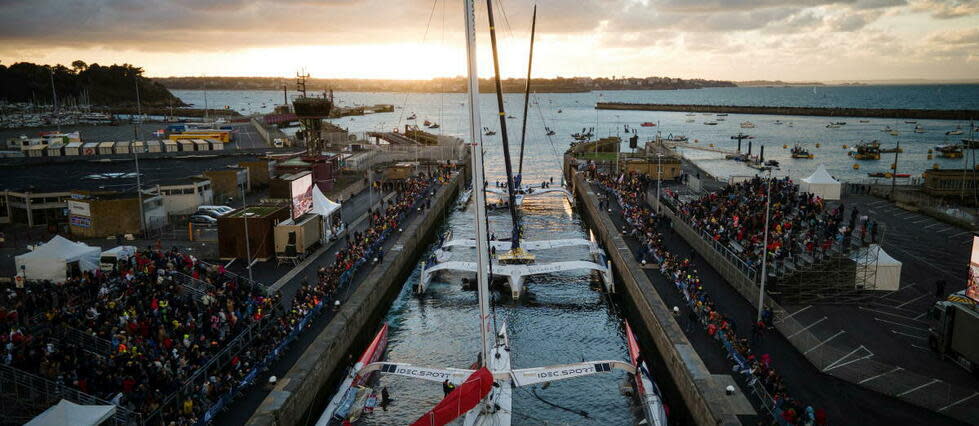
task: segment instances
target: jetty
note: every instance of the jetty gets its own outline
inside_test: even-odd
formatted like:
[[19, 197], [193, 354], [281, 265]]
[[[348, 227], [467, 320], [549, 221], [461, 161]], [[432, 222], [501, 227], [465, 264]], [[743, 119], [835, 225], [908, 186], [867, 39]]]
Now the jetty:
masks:
[[917, 109], [852, 108], [797, 107], [777, 106], [717, 105], [667, 104], [652, 104], [605, 102], [598, 102], [595, 108], [601, 110], [620, 110], [663, 111], [693, 113], [721, 113], [754, 114], [807, 116], [846, 117], [898, 118], [903, 119], [928, 119], [969, 120], [979, 116], [979, 110], [951, 110]]

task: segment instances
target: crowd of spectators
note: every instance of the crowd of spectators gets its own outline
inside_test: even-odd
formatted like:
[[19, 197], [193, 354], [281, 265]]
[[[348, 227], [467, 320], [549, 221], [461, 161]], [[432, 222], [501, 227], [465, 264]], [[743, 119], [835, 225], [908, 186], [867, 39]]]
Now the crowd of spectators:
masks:
[[[690, 258], [668, 251], [665, 247], [659, 230], [666, 222], [665, 218], [654, 213], [645, 201], [647, 180], [640, 174], [624, 174], [617, 177], [606, 174], [597, 174], [594, 179], [604, 190], [600, 203], [604, 209], [610, 207], [613, 199], [621, 206], [622, 215], [627, 224], [621, 232], [640, 241], [640, 249], [637, 258], [644, 263], [652, 261], [659, 263], [659, 269], [680, 291], [689, 308], [689, 319], [677, 318], [688, 333], [698, 326], [714, 339], [724, 346], [737, 371], [743, 374], [748, 386], [759, 386], [765, 390], [763, 398], [770, 398], [772, 422], [782, 425], [826, 425], [826, 415], [823, 409], [815, 409], [791, 397], [781, 377], [773, 366], [771, 356], [766, 353], [758, 355], [752, 349], [763, 334], [772, 328], [772, 311], [766, 310], [762, 321], [751, 326], [751, 340], [739, 334], [734, 318], [721, 312], [708, 292]], [[675, 314], [679, 316], [679, 308], [675, 307]]]
[[[320, 269], [318, 283], [301, 285], [290, 304], [282, 302], [280, 293], [268, 294], [265, 288], [225, 271], [221, 265], [210, 265], [176, 249], [147, 248], [113, 270], [84, 272], [61, 283], [39, 282], [20, 288], [11, 285], [0, 290], [0, 357], [1, 363], [115, 403], [145, 416], [157, 412], [165, 424], [196, 424], [206, 410], [235, 388], [278, 348], [313, 311], [336, 302], [336, 291], [349, 281], [349, 276], [363, 263], [382, 256], [381, 244], [413, 207], [428, 206], [432, 179], [418, 176], [393, 185], [396, 197], [371, 214], [368, 229], [347, 236], [346, 246], [338, 251], [333, 265]], [[201, 369], [248, 327], [253, 327], [252, 340], [218, 368]], [[66, 336], [63, 330], [72, 330], [73, 336]], [[440, 173], [435, 180], [447, 177]]]
[[729, 185], [720, 190], [685, 203], [680, 203], [679, 214], [687, 219], [693, 227], [707, 233], [709, 237], [731, 249], [748, 267], [755, 268], [760, 266], [763, 250], [767, 249], [769, 266], [780, 265], [803, 254], [808, 261], [820, 259], [833, 247], [848, 248], [853, 242], [852, 238], [858, 229], [860, 242], [876, 242], [878, 225], [866, 217], [858, 217], [858, 209], [852, 209], [849, 224], [844, 221], [844, 204], [828, 209], [823, 199], [816, 195], [800, 191], [799, 187], [789, 178], [775, 178], [771, 179], [768, 246], [763, 249], [767, 192], [766, 180], [757, 176], [741, 183]]

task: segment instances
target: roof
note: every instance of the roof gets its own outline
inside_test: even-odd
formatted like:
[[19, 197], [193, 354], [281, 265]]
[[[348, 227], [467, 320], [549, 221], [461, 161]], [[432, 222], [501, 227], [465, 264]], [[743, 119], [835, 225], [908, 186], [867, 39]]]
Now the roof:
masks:
[[223, 217], [235, 218], [242, 217], [244, 213], [248, 213], [256, 215], [256, 217], [264, 217], [269, 215], [281, 209], [286, 208], [283, 206], [249, 206], [242, 209], [236, 210]]
[[[0, 166], [0, 190], [41, 193], [48, 192], [63, 192], [73, 190], [99, 190], [132, 191], [136, 188], [134, 163], [131, 158], [109, 161], [76, 161], [68, 163], [56, 163], [9, 166]], [[140, 172], [144, 189], [151, 186], [185, 182], [187, 177], [201, 174], [208, 170], [222, 170], [229, 166], [236, 166], [240, 160], [255, 160], [257, 156], [241, 156], [230, 155], [195, 158], [139, 158]]]
[[820, 164], [814, 172], [808, 177], [802, 179], [802, 181], [811, 184], [839, 184], [839, 182], [829, 174], [826, 170], [824, 165]]
[[116, 409], [115, 405], [81, 405], [62, 399], [59, 403], [50, 407], [26, 424], [30, 426], [97, 425], [108, 419], [115, 413]]

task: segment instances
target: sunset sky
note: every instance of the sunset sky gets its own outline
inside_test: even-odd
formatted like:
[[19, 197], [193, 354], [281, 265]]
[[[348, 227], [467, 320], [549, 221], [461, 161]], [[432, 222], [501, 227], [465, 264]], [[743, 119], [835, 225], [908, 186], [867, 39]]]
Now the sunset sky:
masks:
[[[962, 79], [979, 77], [979, 0], [539, 0], [535, 76], [663, 76], [735, 80], [774, 79], [797, 81], [900, 79], [905, 78]], [[319, 78], [394, 78], [417, 79], [465, 74], [460, 0], [0, 0], [0, 63], [8, 65], [18, 61], [67, 64], [76, 59], [104, 64], [128, 62], [144, 67], [150, 76], [293, 76], [300, 67]], [[508, 0], [496, 3], [502, 66], [506, 77], [518, 77], [525, 73], [532, 1]], [[484, 1], [477, 4], [480, 45], [480, 68], [484, 77], [491, 71]]]

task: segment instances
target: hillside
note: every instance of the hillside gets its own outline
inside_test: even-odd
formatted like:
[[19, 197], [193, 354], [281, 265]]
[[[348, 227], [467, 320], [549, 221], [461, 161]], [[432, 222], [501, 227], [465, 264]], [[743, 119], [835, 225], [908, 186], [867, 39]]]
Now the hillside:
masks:
[[88, 65], [81, 61], [73, 61], [71, 69], [61, 64], [52, 66], [21, 62], [6, 66], [0, 64], [0, 99], [11, 103], [22, 102], [33, 102], [37, 104], [52, 104], [52, 69], [59, 105], [66, 106], [84, 104], [118, 107], [136, 105], [135, 81], [138, 81], [141, 103], [145, 106], [185, 106], [168, 89], [159, 83], [143, 76], [143, 69], [129, 64], [102, 66], [98, 64]]

